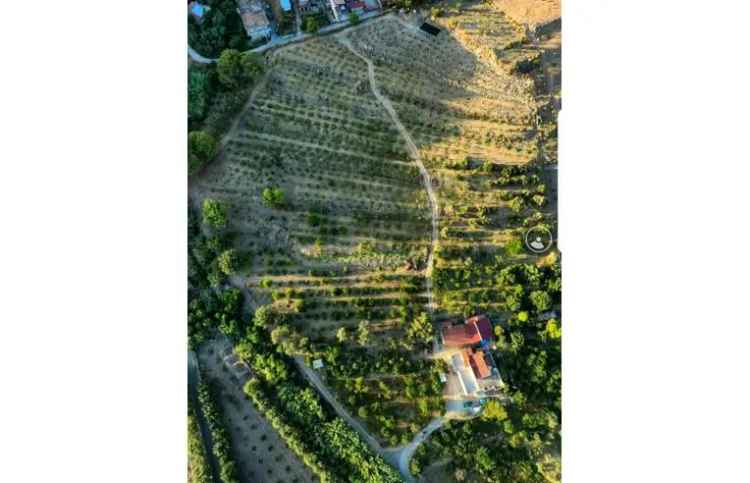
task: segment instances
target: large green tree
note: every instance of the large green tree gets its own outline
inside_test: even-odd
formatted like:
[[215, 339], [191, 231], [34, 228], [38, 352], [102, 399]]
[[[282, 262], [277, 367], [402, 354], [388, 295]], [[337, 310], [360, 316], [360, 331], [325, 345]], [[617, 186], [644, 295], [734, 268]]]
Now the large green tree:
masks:
[[234, 89], [250, 83], [263, 72], [263, 65], [260, 56], [257, 54], [249, 52], [242, 53], [237, 50], [231, 49], [225, 49], [221, 54], [217, 62], [216, 67], [219, 80], [223, 85], [229, 88]]
[[217, 152], [217, 144], [215, 139], [209, 133], [202, 131], [194, 131], [188, 134], [188, 172], [190, 176], [200, 171], [203, 167], [211, 161]]
[[228, 222], [227, 206], [223, 203], [215, 199], [207, 198], [203, 201], [202, 208], [203, 222], [208, 225], [214, 228], [224, 228]]
[[204, 67], [191, 64], [188, 70], [188, 117], [190, 121], [198, 122], [204, 119], [206, 115], [209, 103], [211, 92], [211, 76], [209, 71]]
[[285, 194], [280, 188], [276, 187], [268, 187], [263, 190], [262, 195], [262, 199], [264, 204], [269, 207], [274, 208], [282, 208], [285, 204]]

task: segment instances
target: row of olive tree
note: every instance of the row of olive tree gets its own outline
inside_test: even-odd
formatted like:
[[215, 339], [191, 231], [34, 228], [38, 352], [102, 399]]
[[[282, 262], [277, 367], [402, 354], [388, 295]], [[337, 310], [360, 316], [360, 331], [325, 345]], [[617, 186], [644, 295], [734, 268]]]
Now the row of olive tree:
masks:
[[188, 481], [195, 483], [213, 483], [210, 468], [198, 424], [197, 417], [193, 404], [189, 400], [188, 407]]
[[239, 483], [239, 476], [237, 468], [232, 452], [231, 440], [227, 428], [227, 423], [223, 412], [217, 400], [216, 387], [209, 383], [201, 382], [198, 386], [198, 399], [210, 433], [212, 444], [211, 449], [219, 467], [219, 473], [222, 483]]

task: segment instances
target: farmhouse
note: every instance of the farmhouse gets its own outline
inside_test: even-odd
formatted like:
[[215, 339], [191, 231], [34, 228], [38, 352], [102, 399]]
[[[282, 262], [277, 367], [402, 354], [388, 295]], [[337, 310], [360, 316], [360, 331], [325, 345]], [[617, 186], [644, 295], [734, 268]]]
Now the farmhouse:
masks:
[[492, 327], [488, 318], [483, 315], [477, 315], [466, 320], [464, 324], [452, 325], [449, 323], [444, 324], [441, 333], [441, 342], [443, 346], [455, 348], [470, 346], [485, 342], [488, 346], [492, 341]]
[[458, 378], [463, 394], [473, 396], [493, 394], [503, 387], [503, 382], [494, 360], [489, 350], [493, 340], [492, 324], [485, 315], [477, 315], [468, 319], [462, 324], [454, 325], [447, 323], [443, 325], [441, 333], [441, 343], [447, 349], [459, 349], [451, 354], [451, 364]]
[[238, 7], [237, 12], [241, 17], [248, 37], [254, 40], [262, 38], [269, 38], [271, 35], [271, 30], [270, 23], [262, 4], [260, 0], [237, 0]]

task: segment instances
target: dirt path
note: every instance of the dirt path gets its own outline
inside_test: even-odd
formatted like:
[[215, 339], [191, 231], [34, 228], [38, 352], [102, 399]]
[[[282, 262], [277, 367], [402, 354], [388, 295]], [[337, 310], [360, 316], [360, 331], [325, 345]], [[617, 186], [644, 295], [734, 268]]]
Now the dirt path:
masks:
[[[388, 113], [397, 129], [405, 141], [408, 152], [418, 167], [427, 193], [431, 214], [432, 229], [430, 249], [425, 272], [428, 303], [428, 311], [432, 314], [435, 308], [432, 287], [432, 271], [438, 238], [439, 212], [437, 198], [432, 187], [432, 178], [422, 162], [418, 149], [412, 137], [400, 120], [390, 100], [381, 93], [377, 86], [374, 65], [370, 59], [362, 55], [354, 49], [349, 38], [337, 34], [336, 39], [367, 64], [370, 87], [372, 92]], [[409, 470], [409, 462], [418, 446], [428, 438], [430, 434], [440, 428], [446, 420], [442, 417], [433, 419], [408, 445], [389, 450], [386, 459], [396, 463], [403, 478], [410, 483], [415, 481]]]
[[339, 416], [343, 418], [351, 427], [355, 429], [364, 440], [379, 454], [384, 457], [386, 456], [383, 449], [377, 441], [360, 422], [353, 418], [343, 406], [337, 401], [335, 397], [321, 380], [316, 372], [304, 364], [303, 360], [300, 356], [293, 358], [305, 377], [315, 386], [320, 393], [331, 405]]
[[386, 110], [406, 143], [408, 152], [418, 166], [428, 197], [431, 214], [432, 228], [430, 249], [427, 261], [427, 266], [425, 271], [428, 300], [428, 310], [431, 314], [434, 310], [434, 303], [431, 277], [434, 259], [434, 255], [438, 239], [439, 212], [437, 198], [433, 189], [431, 176], [423, 164], [417, 147], [410, 134], [401, 122], [389, 99], [381, 94], [376, 83], [374, 65], [370, 59], [362, 55], [354, 49], [349, 38], [338, 34], [335, 39], [343, 44], [354, 54], [366, 62], [368, 69], [369, 80], [371, 91]]

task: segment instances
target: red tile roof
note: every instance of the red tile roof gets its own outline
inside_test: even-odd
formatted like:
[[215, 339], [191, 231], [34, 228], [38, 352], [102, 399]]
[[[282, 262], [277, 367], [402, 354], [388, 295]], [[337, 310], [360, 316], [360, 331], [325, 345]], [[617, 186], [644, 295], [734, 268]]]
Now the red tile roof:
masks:
[[464, 361], [470, 366], [474, 374], [477, 379], [482, 379], [491, 375], [491, 371], [485, 360], [485, 352], [481, 349], [474, 352], [467, 350], [463, 352]]
[[476, 344], [481, 341], [481, 336], [475, 324], [465, 324], [453, 326], [449, 322], [443, 326], [443, 334], [444, 344], [448, 346], [460, 346]]
[[492, 341], [492, 328], [489, 320], [485, 315], [471, 317], [463, 324], [454, 326], [449, 323], [444, 324], [442, 333], [445, 346], [464, 346], [477, 344], [483, 340]]

